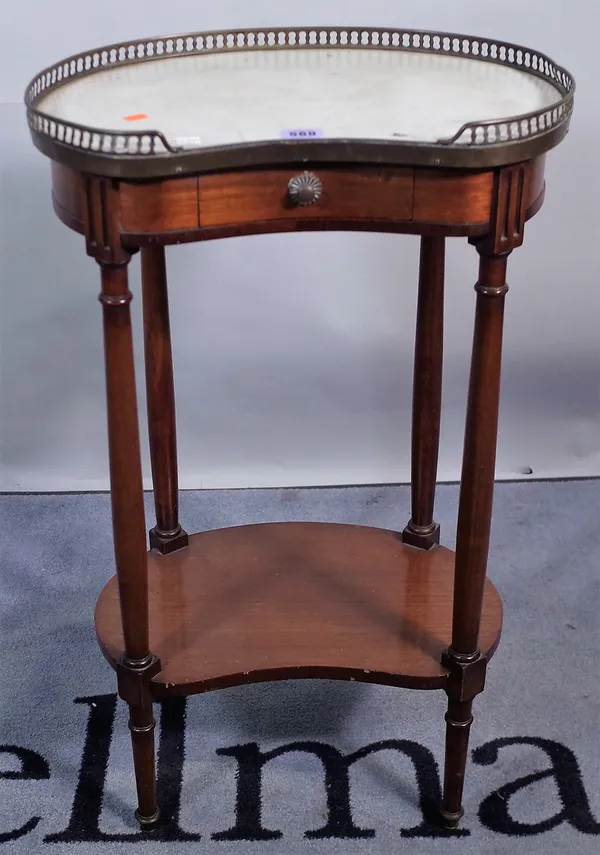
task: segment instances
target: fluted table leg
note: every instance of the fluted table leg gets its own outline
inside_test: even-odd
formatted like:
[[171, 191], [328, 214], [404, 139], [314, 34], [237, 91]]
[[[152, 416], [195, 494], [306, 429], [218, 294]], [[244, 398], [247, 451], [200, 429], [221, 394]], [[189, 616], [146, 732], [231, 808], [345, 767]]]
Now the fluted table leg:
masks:
[[127, 265], [101, 264], [102, 290], [100, 297], [103, 307], [110, 473], [115, 555], [125, 649], [125, 656], [118, 673], [119, 693], [130, 707], [130, 723], [138, 797], [138, 809], [136, 815], [142, 826], [153, 826], [159, 818], [156, 794], [153, 709], [147, 681], [157, 664], [149, 648], [148, 590], [145, 521], [130, 306], [132, 295], [128, 289]]
[[132, 252], [121, 245], [118, 189], [114, 181], [87, 175], [81, 184], [85, 195], [84, 230], [88, 255], [95, 258], [101, 269], [101, 301], [103, 308], [103, 319], [110, 475], [115, 558], [124, 646], [124, 654], [117, 668], [118, 694], [128, 704], [138, 799], [137, 817], [143, 828], [154, 828], [160, 816], [156, 798], [154, 726], [150, 680], [160, 669], [160, 661], [150, 651], [149, 636], [148, 583], [144, 503], [130, 305], [132, 297], [128, 284], [128, 267]]
[[442, 814], [445, 824], [451, 828], [456, 827], [462, 815], [462, 796], [472, 715], [472, 699], [484, 688], [485, 664], [478, 647], [478, 641], [489, 545], [494, 482], [499, 403], [504, 302], [508, 287], [505, 280], [507, 254], [489, 255], [481, 248], [479, 281], [476, 286], [477, 302], [466, 425], [457, 532], [452, 643], [444, 658], [450, 673], [448, 691], [449, 699], [446, 736], [446, 757]]

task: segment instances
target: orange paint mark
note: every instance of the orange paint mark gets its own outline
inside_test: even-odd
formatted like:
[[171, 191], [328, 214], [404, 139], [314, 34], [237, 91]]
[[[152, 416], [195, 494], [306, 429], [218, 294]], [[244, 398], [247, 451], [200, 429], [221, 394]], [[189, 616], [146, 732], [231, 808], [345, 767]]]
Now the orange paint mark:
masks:
[[128, 121], [136, 121], [146, 119], [148, 118], [148, 115], [144, 113], [136, 113], [138, 114], [133, 114], [125, 116], [124, 119]]

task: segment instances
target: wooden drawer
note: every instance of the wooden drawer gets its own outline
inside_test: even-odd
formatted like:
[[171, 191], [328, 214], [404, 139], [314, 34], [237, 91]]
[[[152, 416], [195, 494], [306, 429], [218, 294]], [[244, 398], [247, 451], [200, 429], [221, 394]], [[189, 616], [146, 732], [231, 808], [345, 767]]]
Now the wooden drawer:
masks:
[[288, 186], [291, 179], [301, 174], [302, 170], [280, 169], [220, 174], [201, 176], [199, 180], [199, 215], [201, 227], [224, 226], [290, 218], [360, 220], [384, 220], [410, 221], [412, 217], [414, 176], [412, 169], [382, 170], [368, 169], [313, 169], [322, 184], [322, 193], [318, 201], [306, 206], [295, 206], [289, 197]]
[[[491, 214], [497, 171], [477, 172], [455, 170], [350, 168], [342, 169], [312, 167], [324, 188], [316, 203], [306, 206], [293, 205], [287, 188], [291, 179], [303, 172], [295, 169], [255, 170], [173, 178], [151, 182], [119, 182], [119, 212], [121, 233], [134, 244], [148, 235], [163, 235], [172, 242], [190, 239], [205, 227], [212, 238], [211, 227], [234, 233], [243, 233], [294, 229], [351, 228], [386, 230], [384, 223], [397, 223], [396, 231], [416, 231], [429, 225], [449, 227], [452, 234], [473, 234], [472, 227], [478, 227], [477, 235], [483, 234]], [[71, 228], [83, 233], [88, 178], [55, 162], [52, 167], [54, 207], [59, 217]], [[525, 165], [526, 217], [532, 217], [542, 205], [544, 194], [544, 156]]]
[[195, 176], [143, 184], [134, 184], [122, 183], [120, 189], [121, 227], [124, 233], [158, 233], [168, 231], [184, 231], [198, 228], [198, 180]]
[[485, 223], [489, 222], [493, 195], [494, 175], [492, 171], [473, 173], [455, 170], [418, 170], [415, 177], [413, 218], [416, 223], [434, 223], [471, 224]]

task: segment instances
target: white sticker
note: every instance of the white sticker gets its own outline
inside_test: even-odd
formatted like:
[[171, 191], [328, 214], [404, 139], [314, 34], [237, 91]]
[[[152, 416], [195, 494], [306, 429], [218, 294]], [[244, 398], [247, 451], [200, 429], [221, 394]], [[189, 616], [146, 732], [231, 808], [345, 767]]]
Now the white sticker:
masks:
[[322, 130], [313, 128], [299, 128], [297, 129], [285, 129], [281, 131], [281, 137], [284, 139], [293, 139], [297, 140], [302, 139], [309, 139], [322, 138], [323, 134]]
[[188, 148], [192, 148], [201, 147], [202, 144], [202, 140], [200, 136], [180, 136], [174, 138], [173, 142], [177, 147]]

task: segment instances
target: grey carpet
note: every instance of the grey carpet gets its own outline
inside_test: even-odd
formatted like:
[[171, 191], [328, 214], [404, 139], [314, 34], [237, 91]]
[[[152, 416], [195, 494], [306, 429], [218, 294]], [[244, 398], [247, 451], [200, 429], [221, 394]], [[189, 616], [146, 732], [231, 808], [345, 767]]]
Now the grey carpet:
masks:
[[[483, 853], [598, 853], [600, 846], [600, 481], [498, 485], [489, 572], [504, 598], [506, 614], [503, 641], [488, 673], [488, 687], [477, 703], [465, 797], [464, 836], [440, 838], [427, 818], [427, 799], [435, 796], [443, 755], [444, 694], [405, 691], [360, 684], [307, 681], [276, 683], [231, 689], [189, 699], [184, 744], [182, 703], [163, 708], [159, 778], [167, 813], [176, 814], [157, 838], [140, 840], [133, 818], [134, 794], [128, 735], [123, 705], [118, 703], [111, 737], [115, 682], [95, 643], [91, 619], [96, 594], [112, 572], [109, 503], [107, 495], [0, 496], [0, 678], [0, 847], [13, 854], [49, 852], [239, 853]], [[190, 531], [248, 522], [295, 519], [340, 521], [395, 528], [404, 525], [409, 504], [406, 487], [185, 493], [182, 497], [182, 521]], [[442, 486], [437, 507], [444, 544], [452, 546], [458, 489]]]

